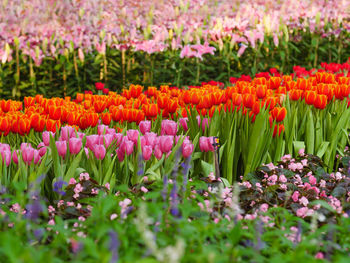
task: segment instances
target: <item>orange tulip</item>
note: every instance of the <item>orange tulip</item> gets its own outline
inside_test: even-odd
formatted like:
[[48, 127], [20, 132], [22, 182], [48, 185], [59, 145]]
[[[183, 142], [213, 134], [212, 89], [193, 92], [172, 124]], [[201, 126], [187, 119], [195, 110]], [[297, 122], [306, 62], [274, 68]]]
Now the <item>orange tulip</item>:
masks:
[[266, 96], [266, 92], [267, 88], [266, 85], [257, 85], [256, 92], [257, 98], [260, 99], [264, 98]]
[[34, 106], [35, 104], [35, 98], [33, 97], [24, 97], [24, 104], [25, 108], [27, 108], [31, 106]]
[[277, 120], [275, 121], [278, 122], [282, 122], [284, 119], [287, 113], [287, 111], [285, 107], [275, 107], [271, 112], [273, 119]]
[[326, 107], [327, 103], [327, 96], [325, 95], [319, 95], [319, 93], [316, 97], [314, 104], [314, 106], [318, 109], [324, 109]]
[[112, 117], [110, 113], [108, 112], [103, 112], [105, 113], [101, 113], [101, 119], [103, 124], [105, 125], [109, 125], [111, 122]]
[[316, 99], [317, 93], [314, 91], [306, 91], [305, 94], [305, 102], [309, 105], [313, 105]]
[[48, 107], [49, 111], [49, 115], [51, 119], [55, 120], [59, 120], [61, 117], [62, 112], [62, 108], [60, 107], [54, 106], [56, 105], [52, 105]]

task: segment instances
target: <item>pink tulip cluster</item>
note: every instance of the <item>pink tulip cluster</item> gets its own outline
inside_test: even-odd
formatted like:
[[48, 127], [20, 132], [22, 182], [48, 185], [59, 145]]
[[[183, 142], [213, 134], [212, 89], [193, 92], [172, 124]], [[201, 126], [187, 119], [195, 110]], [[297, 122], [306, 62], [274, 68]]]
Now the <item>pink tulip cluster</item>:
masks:
[[1, 157], [3, 161], [3, 164], [6, 164], [6, 167], [10, 165], [12, 160], [15, 164], [18, 164], [19, 160], [20, 156], [21, 157], [24, 163], [28, 165], [31, 165], [32, 163], [37, 164], [41, 161], [41, 157], [46, 153], [46, 149], [42, 143], [38, 145], [37, 149], [33, 148], [30, 143], [22, 143], [20, 146], [20, 150], [14, 150], [12, 151], [9, 144], [0, 143], [0, 151]]

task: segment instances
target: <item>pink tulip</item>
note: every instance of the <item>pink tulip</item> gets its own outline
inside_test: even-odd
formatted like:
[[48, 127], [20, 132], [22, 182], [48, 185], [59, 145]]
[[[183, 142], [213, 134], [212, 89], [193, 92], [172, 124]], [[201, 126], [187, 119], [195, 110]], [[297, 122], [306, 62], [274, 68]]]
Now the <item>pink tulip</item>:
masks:
[[67, 150], [67, 142], [65, 141], [57, 141], [55, 142], [56, 144], [57, 150], [59, 155], [63, 158], [65, 157]]
[[39, 151], [39, 153], [40, 157], [44, 156], [46, 154], [47, 148], [42, 141], [41, 143], [39, 143], [37, 148]]
[[14, 152], [13, 150], [12, 158], [13, 162], [17, 164], [18, 164], [18, 158], [19, 150], [15, 150]]
[[99, 138], [99, 144], [105, 145], [106, 148], [108, 148], [112, 142], [113, 140], [113, 135], [109, 134], [104, 134], [106, 135], [100, 135]]
[[122, 151], [120, 148], [116, 151], [119, 162], [122, 162], [124, 160], [125, 156], [125, 151]]
[[151, 128], [151, 121], [149, 121], [145, 120], [147, 121], [141, 121], [139, 124], [139, 128], [142, 134], [145, 135], [146, 132], [150, 132]]
[[161, 159], [163, 154], [158, 144], [157, 144], [154, 149], [154, 153], [155, 157], [159, 160]]
[[175, 121], [169, 120], [163, 120], [161, 124], [161, 135], [170, 135], [175, 136], [177, 132], [177, 123]]
[[42, 138], [45, 145], [45, 146], [49, 146], [50, 142], [50, 134], [53, 138], [55, 135], [53, 132], [48, 131], [44, 131], [42, 134]]
[[187, 121], [188, 123], [188, 119], [187, 117], [185, 118], [181, 118], [180, 117], [179, 122], [185, 132], [188, 130], [188, 126]]
[[106, 134], [111, 134], [112, 135], [116, 134], [116, 132], [114, 128], [107, 128], [106, 130]]
[[147, 145], [145, 145], [142, 149], [142, 155], [143, 159], [147, 161], [148, 160], [151, 158], [152, 152], [152, 147]]
[[89, 158], [89, 149], [86, 147], [84, 147], [84, 151], [87, 157], [88, 160]]
[[159, 139], [159, 143], [160, 149], [163, 153], [167, 153], [172, 149], [174, 141], [174, 136], [164, 135], [166, 136], [160, 136]]
[[114, 140], [116, 141], [116, 145], [117, 147], [122, 143], [124, 135], [123, 137], [123, 134], [119, 133], [115, 133], [114, 135], [113, 133], [113, 140]]
[[203, 136], [199, 138], [199, 147], [202, 152], [214, 151], [214, 148], [212, 144], [213, 140], [213, 137], [207, 137]]
[[23, 147], [21, 151], [22, 151], [22, 158], [25, 163], [29, 165], [32, 161], [34, 157], [34, 150], [33, 148], [29, 146], [30, 147]]
[[1, 143], [0, 144], [0, 152], [3, 151], [11, 151], [10, 145], [9, 144]]
[[143, 136], [140, 137], [140, 144], [142, 149], [145, 145], [147, 145], [147, 142], [145, 137]]
[[96, 144], [98, 144], [99, 140], [99, 135], [88, 135], [90, 136], [86, 136], [86, 148], [87, 146], [90, 150], [94, 150], [93, 149]]
[[104, 159], [106, 152], [106, 148], [102, 145], [95, 145], [93, 149], [93, 151], [95, 155], [96, 158], [100, 160]]
[[98, 125], [97, 129], [98, 131], [98, 135], [101, 135], [106, 134], [107, 130], [109, 127], [105, 125], [101, 124], [102, 125]]
[[78, 138], [70, 138], [69, 141], [69, 149], [71, 154], [78, 154], [80, 151], [82, 147], [82, 139]]
[[61, 136], [62, 140], [68, 140], [70, 137], [75, 136], [75, 129], [73, 127], [69, 126], [63, 126], [65, 127], [61, 127]]
[[125, 145], [125, 150], [127, 155], [131, 155], [133, 153], [134, 149], [134, 144], [133, 142], [129, 140], [126, 140], [124, 141]]
[[188, 141], [187, 140], [185, 144], [185, 141], [182, 145], [182, 153], [184, 157], [184, 158], [188, 158], [192, 153], [194, 149], [194, 145], [190, 142]]
[[131, 130], [127, 130], [127, 135], [128, 139], [134, 143], [135, 144], [137, 144], [139, 132], [138, 130], [130, 129]]
[[39, 150], [36, 150], [35, 148], [34, 153], [34, 164], [38, 164], [41, 158], [40, 159], [40, 155]]
[[7, 164], [5, 165], [8, 166], [9, 166], [11, 162], [11, 151], [5, 150], [0, 152], [2, 153], [1, 154], [3, 163]]
[[23, 143], [25, 142], [21, 143], [20, 148], [22, 152], [23, 150], [24, 149], [28, 147], [32, 148], [31, 144], [29, 143]]
[[150, 133], [146, 133], [144, 136], [144, 137], [146, 140], [146, 145], [152, 146], [153, 149], [154, 147], [157, 143], [157, 138], [158, 140], [157, 134], [152, 132], [148, 132]]

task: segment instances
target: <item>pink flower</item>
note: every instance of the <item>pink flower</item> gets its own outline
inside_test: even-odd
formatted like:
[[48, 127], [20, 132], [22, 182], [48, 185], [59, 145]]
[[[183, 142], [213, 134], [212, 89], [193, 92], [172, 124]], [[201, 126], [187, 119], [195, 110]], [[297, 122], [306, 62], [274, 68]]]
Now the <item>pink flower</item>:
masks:
[[56, 144], [57, 150], [59, 155], [63, 158], [65, 157], [67, 150], [67, 145], [66, 141], [57, 141], [55, 142]]
[[260, 206], [260, 211], [263, 212], [267, 212], [269, 205], [265, 203]]
[[107, 130], [110, 128], [106, 125], [101, 124], [97, 126], [98, 135], [100, 135], [107, 134]]
[[148, 132], [150, 132], [151, 128], [151, 121], [141, 121], [139, 124], [139, 128], [142, 134], [144, 135]]
[[69, 185], [71, 185], [76, 184], [76, 180], [73, 178], [72, 177], [69, 181]]
[[3, 163], [6, 163], [6, 166], [9, 166], [11, 162], [11, 151], [7, 150], [5, 150], [1, 152], [1, 156], [2, 156]]
[[297, 191], [295, 191], [292, 196], [292, 200], [295, 202], [297, 202], [299, 199], [299, 192]]
[[305, 206], [307, 206], [309, 202], [307, 198], [303, 196], [303, 197], [300, 198], [299, 203]]
[[188, 118], [181, 118], [180, 117], [179, 122], [185, 132], [188, 130], [188, 126], [187, 121], [188, 123]]
[[79, 177], [79, 179], [80, 181], [85, 180], [89, 180], [90, 178], [88, 173], [81, 173]]
[[142, 147], [142, 155], [143, 159], [147, 161], [148, 160], [151, 158], [152, 152], [152, 147], [150, 146], [146, 145]]
[[110, 217], [110, 220], [113, 220], [117, 218], [117, 214], [113, 213]]
[[96, 144], [98, 144], [99, 139], [99, 135], [95, 135], [97, 134], [93, 135], [86, 136], [86, 147], [90, 149], [90, 150], [94, 150], [93, 149]]
[[76, 185], [74, 189], [74, 191], [77, 195], [78, 194], [83, 191], [83, 188], [81, 184], [79, 183], [77, 184]]
[[28, 146], [23, 146], [23, 144], [21, 145], [22, 157], [23, 161], [27, 164], [30, 165], [34, 157], [34, 150], [30, 145]]
[[287, 177], [286, 179], [285, 175], [280, 175], [279, 177], [279, 181], [282, 183], [286, 183], [287, 181]]
[[184, 158], [188, 158], [192, 153], [194, 149], [194, 145], [189, 141], [184, 141], [182, 145], [182, 153], [184, 157]]
[[203, 136], [199, 138], [199, 147], [202, 152], [214, 151], [214, 148], [212, 144], [213, 140], [212, 137], [207, 137]]
[[303, 208], [299, 208], [296, 213], [298, 217], [299, 217], [303, 218], [307, 216], [311, 216], [312, 215], [314, 211], [313, 210], [306, 207], [301, 207]]
[[166, 136], [160, 136], [159, 139], [159, 144], [160, 150], [164, 153], [168, 153], [172, 149], [174, 141], [174, 136], [164, 135]]
[[106, 152], [106, 150], [104, 146], [102, 145], [95, 145], [93, 149], [93, 151], [95, 155], [96, 158], [100, 160], [104, 159]]
[[159, 145], [157, 144], [154, 149], [154, 155], [159, 161], [162, 157], [163, 153], [161, 150]]
[[320, 187], [325, 188], [326, 186], [326, 181], [322, 179], [321, 179], [320, 183]]
[[317, 181], [316, 176], [315, 178], [312, 174], [310, 177], [309, 175], [309, 181], [311, 185], [316, 185]]
[[139, 132], [138, 130], [130, 129], [128, 130], [127, 131], [127, 136], [128, 140], [132, 141], [135, 144], [137, 144], [138, 140]]
[[148, 189], [143, 186], [139, 189], [143, 192], [146, 193], [148, 192]]
[[175, 136], [177, 132], [177, 123], [171, 120], [163, 120], [161, 124], [161, 135], [170, 135]]
[[49, 146], [50, 140], [50, 135], [53, 137], [56, 135], [52, 132], [48, 131], [44, 131], [42, 134], [43, 141], [45, 145], [45, 146]]
[[75, 136], [75, 129], [73, 127], [69, 126], [63, 126], [65, 127], [61, 127], [61, 139], [65, 141], [69, 139], [70, 137]]
[[146, 132], [148, 133], [145, 133], [144, 137], [146, 141], [146, 145], [152, 146], [153, 149], [157, 143], [158, 138], [156, 133], [150, 132]]
[[80, 151], [82, 147], [82, 139], [78, 138], [70, 138], [69, 141], [69, 149], [71, 154], [78, 154]]
[[104, 134], [106, 135], [100, 135], [99, 138], [99, 144], [104, 145], [105, 145], [106, 148], [110, 147], [109, 146], [112, 142], [114, 138], [113, 139], [113, 135], [109, 134]]
[[324, 259], [324, 256], [322, 252], [318, 252], [315, 256], [316, 259]]

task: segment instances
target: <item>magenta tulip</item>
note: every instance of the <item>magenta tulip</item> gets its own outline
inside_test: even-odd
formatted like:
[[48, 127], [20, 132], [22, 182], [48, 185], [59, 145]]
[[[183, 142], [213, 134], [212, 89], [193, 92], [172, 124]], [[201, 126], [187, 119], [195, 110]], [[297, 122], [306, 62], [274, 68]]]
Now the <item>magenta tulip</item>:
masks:
[[187, 117], [185, 118], [181, 118], [180, 117], [179, 122], [185, 132], [188, 130], [188, 126], [187, 121], [188, 123], [188, 119]]
[[147, 132], [144, 136], [144, 137], [146, 141], [146, 145], [152, 146], [153, 149], [154, 147], [157, 143], [158, 137], [156, 133], [150, 132], [148, 134]]
[[34, 164], [38, 164], [41, 158], [40, 159], [40, 155], [39, 150], [36, 150], [35, 148], [34, 153]]
[[106, 147], [105, 149], [104, 145], [95, 145], [93, 149], [93, 151], [95, 155], [96, 158], [100, 160], [104, 159], [106, 152]]
[[15, 150], [14, 152], [13, 150], [12, 158], [13, 162], [17, 164], [18, 164], [18, 158], [19, 150]]
[[22, 158], [25, 163], [29, 165], [32, 161], [34, 157], [34, 149], [30, 146], [28, 147], [20, 147], [22, 148], [21, 152], [22, 150]]
[[42, 142], [38, 144], [37, 148], [39, 151], [39, 153], [40, 157], [44, 156], [46, 154], [47, 148], [44, 144], [43, 142]]
[[131, 130], [127, 130], [127, 135], [128, 139], [134, 143], [135, 144], [137, 144], [139, 133], [139, 131], [138, 130], [130, 129]]
[[93, 149], [96, 144], [98, 144], [99, 140], [99, 135], [88, 135], [90, 136], [86, 136], [86, 148], [87, 146], [90, 150], [94, 150]]
[[207, 137], [203, 136], [199, 138], [199, 147], [202, 152], [204, 152], [213, 151], [214, 149], [212, 145], [212, 137]]
[[151, 158], [152, 152], [152, 147], [147, 145], [145, 145], [142, 149], [142, 155], [143, 159], [147, 161], [148, 160]]
[[194, 145], [190, 142], [188, 141], [187, 140], [185, 144], [185, 141], [182, 145], [182, 153], [184, 157], [184, 158], [188, 158], [192, 153], [194, 149]]
[[154, 154], [155, 156], [159, 161], [162, 157], [163, 153], [160, 148], [158, 144], [157, 144], [154, 149]]
[[161, 124], [161, 135], [170, 135], [175, 136], [177, 132], [177, 123], [175, 121], [169, 120], [163, 120]]
[[49, 146], [50, 142], [50, 134], [53, 138], [55, 135], [55, 133], [48, 131], [44, 131], [42, 134], [42, 138], [45, 145], [45, 146]]
[[64, 158], [66, 154], [67, 150], [67, 142], [65, 141], [56, 141], [56, 145], [58, 153], [62, 158]]
[[71, 137], [75, 136], [75, 129], [73, 127], [69, 126], [63, 126], [65, 127], [61, 127], [61, 139], [63, 140], [67, 140]]
[[98, 133], [98, 135], [102, 135], [107, 133], [107, 130], [109, 127], [105, 125], [101, 124], [102, 125], [98, 125], [97, 129]]
[[142, 134], [145, 135], [145, 133], [150, 132], [151, 128], [151, 121], [149, 121], [145, 120], [147, 121], [141, 121], [139, 124], [139, 128]]
[[160, 149], [163, 153], [167, 153], [172, 149], [174, 141], [174, 136], [164, 135], [159, 137], [159, 143]]
[[69, 149], [71, 154], [78, 154], [80, 151], [82, 147], [82, 139], [78, 138], [70, 138], [69, 141]]
[[5, 150], [0, 152], [2, 153], [1, 154], [3, 163], [7, 164], [5, 165], [8, 166], [9, 166], [11, 162], [11, 151]]

